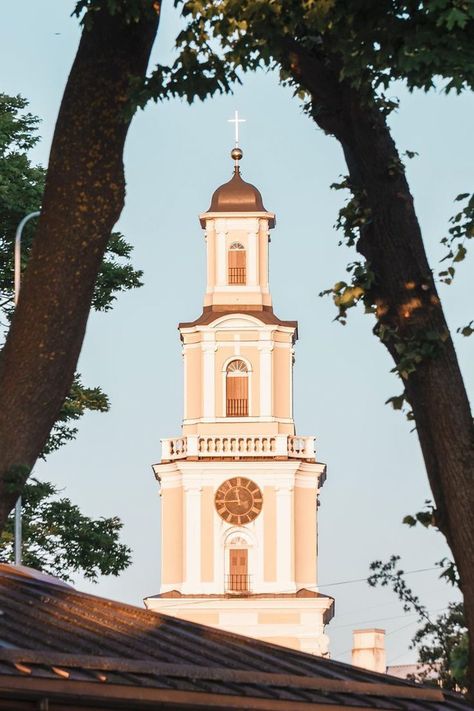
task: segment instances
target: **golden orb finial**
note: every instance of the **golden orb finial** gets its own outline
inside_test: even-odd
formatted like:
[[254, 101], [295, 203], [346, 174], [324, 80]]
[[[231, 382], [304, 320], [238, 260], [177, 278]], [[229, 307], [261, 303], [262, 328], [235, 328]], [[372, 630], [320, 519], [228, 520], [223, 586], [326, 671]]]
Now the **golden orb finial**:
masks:
[[234, 147], [231, 152], [231, 157], [236, 163], [237, 164], [239, 160], [241, 160], [243, 156], [243, 152], [241, 148], [239, 147]]

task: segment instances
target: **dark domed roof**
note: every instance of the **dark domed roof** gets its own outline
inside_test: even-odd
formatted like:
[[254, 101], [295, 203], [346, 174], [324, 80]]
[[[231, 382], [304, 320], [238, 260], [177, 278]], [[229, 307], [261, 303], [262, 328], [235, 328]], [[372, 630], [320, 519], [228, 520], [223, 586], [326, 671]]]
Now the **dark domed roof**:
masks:
[[232, 179], [228, 182], [222, 185], [214, 192], [208, 212], [266, 212], [262, 199], [261, 193], [256, 187], [242, 180], [238, 166], [236, 167]]
[[275, 216], [270, 213], [265, 209], [260, 191], [253, 185], [242, 180], [240, 173], [239, 162], [243, 156], [242, 150], [236, 145], [231, 152], [231, 157], [235, 161], [234, 174], [231, 180], [217, 188], [214, 193], [211, 200], [211, 204], [207, 212], [200, 216], [201, 227], [205, 228], [206, 221], [205, 216], [208, 213], [234, 213], [238, 212], [255, 213], [261, 212], [267, 214], [270, 229], [275, 226]]

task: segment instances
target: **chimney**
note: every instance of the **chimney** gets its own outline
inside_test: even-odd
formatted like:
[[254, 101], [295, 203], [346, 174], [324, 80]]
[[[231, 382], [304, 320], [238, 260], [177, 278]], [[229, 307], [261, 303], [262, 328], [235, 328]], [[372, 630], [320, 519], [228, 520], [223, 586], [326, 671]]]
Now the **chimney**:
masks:
[[352, 665], [363, 668], [368, 670], [382, 673], [386, 673], [385, 632], [384, 629], [362, 629], [353, 631]]

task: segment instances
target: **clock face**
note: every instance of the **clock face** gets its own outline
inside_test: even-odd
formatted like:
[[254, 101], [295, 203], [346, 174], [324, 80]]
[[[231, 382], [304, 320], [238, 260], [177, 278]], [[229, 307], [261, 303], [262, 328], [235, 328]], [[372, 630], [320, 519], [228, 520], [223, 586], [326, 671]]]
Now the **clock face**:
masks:
[[226, 522], [239, 525], [248, 523], [255, 519], [262, 509], [263, 501], [262, 493], [258, 486], [252, 481], [243, 477], [234, 477], [223, 482], [215, 494], [215, 504], [217, 512]]

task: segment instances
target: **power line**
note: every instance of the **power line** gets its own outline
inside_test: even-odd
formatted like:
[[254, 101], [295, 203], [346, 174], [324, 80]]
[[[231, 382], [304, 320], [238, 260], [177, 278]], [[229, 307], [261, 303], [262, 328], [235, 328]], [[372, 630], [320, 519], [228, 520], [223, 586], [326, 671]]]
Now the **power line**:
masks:
[[[353, 627], [355, 625], [363, 625], [368, 624], [374, 622], [378, 622], [394, 620], [411, 616], [419, 615], [415, 612], [408, 613], [400, 614], [395, 616], [380, 618], [374, 618], [369, 620], [359, 621], [354, 622], [341, 625], [331, 626], [330, 628], [331, 632], [335, 630], [349, 627]], [[428, 610], [428, 612], [434, 613], [443, 611], [447, 609], [446, 605], [445, 607]]]
[[[402, 657], [407, 655], [407, 650], [404, 650], [404, 651], [391, 658], [392, 659], [388, 660], [387, 659], [386, 666], [389, 667], [395, 664], [393, 663]], [[415, 666], [419, 663], [415, 661], [416, 662], [409, 663], [411, 662], [407, 663], [406, 662], [406, 666], [411, 666], [411, 665]], [[399, 665], [394, 665], [397, 666]]]
[[[340, 585], [350, 584], [354, 583], [367, 582], [371, 576], [364, 578], [347, 580], [339, 581], [331, 583], [321, 584], [317, 587], [332, 587]], [[407, 575], [412, 574], [437, 570], [440, 568], [436, 567], [419, 569], [408, 571], [403, 571], [403, 575]]]

